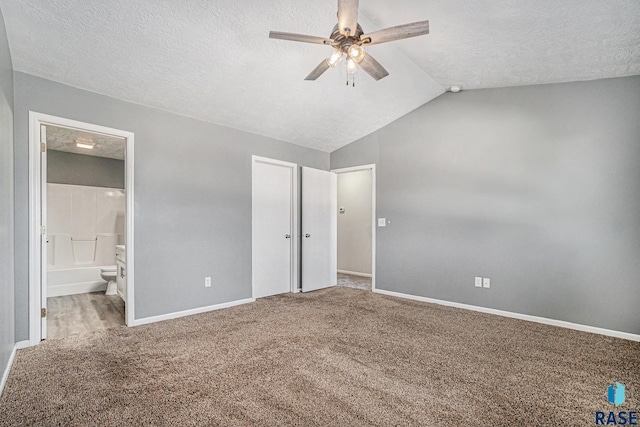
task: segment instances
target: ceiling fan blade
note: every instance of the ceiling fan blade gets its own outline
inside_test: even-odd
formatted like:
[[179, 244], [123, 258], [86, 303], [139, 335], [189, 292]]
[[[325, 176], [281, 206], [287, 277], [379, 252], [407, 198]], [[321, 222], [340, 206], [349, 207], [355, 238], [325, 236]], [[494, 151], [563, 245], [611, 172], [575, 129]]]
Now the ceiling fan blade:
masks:
[[388, 71], [376, 60], [372, 56], [367, 53], [365, 53], [364, 57], [359, 66], [373, 78], [377, 81], [389, 75]]
[[326, 59], [324, 59], [306, 78], [305, 76], [305, 80], [315, 80], [322, 75], [325, 71], [329, 69], [330, 67]]
[[396, 40], [408, 38], [423, 35], [429, 33], [429, 20], [417, 22], [391, 27], [366, 34], [363, 34], [359, 39], [368, 45], [378, 44]]
[[301, 42], [317, 44], [329, 45], [333, 45], [333, 40], [327, 38], [293, 33], [273, 31], [270, 31], [269, 38]]
[[[346, 36], [350, 34], [355, 35], [358, 23], [358, 6], [359, 0], [338, 0], [338, 25], [340, 33]], [[347, 31], [348, 28], [351, 31]]]

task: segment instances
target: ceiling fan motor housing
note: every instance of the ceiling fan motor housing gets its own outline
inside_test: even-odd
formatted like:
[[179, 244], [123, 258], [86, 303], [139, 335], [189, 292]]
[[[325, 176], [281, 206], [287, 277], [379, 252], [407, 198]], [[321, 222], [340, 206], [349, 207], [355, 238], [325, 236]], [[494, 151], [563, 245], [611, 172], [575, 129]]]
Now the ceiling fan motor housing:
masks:
[[364, 43], [360, 39], [364, 32], [362, 28], [358, 23], [355, 33], [351, 33], [347, 36], [341, 34], [339, 28], [338, 23], [334, 27], [330, 36], [330, 39], [334, 40], [334, 47], [339, 49], [346, 53], [350, 46], [354, 44], [361, 45]]

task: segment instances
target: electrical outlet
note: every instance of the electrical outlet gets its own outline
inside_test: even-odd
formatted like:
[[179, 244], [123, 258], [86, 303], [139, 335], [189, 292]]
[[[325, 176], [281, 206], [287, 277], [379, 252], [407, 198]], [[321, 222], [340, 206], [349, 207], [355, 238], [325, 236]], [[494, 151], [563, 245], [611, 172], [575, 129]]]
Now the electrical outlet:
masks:
[[490, 288], [490, 278], [483, 278], [483, 287], [486, 288]]
[[475, 277], [475, 287], [482, 287], [482, 277]]
[[205, 287], [211, 287], [211, 277], [205, 277]]

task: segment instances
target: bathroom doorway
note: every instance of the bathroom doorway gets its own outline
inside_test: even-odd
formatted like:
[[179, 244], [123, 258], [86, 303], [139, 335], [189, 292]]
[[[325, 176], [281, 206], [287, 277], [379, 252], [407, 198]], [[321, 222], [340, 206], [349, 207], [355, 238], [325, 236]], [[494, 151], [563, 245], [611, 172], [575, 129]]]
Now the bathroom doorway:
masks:
[[355, 167], [333, 170], [337, 175], [338, 221], [337, 252], [338, 256], [337, 269], [337, 285], [341, 286], [366, 290], [375, 290], [375, 246], [376, 232], [375, 209], [376, 203], [375, 180], [375, 165], [364, 165]]
[[30, 314], [29, 341], [32, 346], [47, 338], [58, 338], [132, 323], [133, 319], [133, 133], [30, 112], [30, 175]]

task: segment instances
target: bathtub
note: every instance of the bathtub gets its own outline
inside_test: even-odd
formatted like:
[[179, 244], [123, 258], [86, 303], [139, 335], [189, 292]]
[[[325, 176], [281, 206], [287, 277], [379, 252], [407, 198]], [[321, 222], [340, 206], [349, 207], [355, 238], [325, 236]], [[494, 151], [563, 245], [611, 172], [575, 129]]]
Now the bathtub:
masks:
[[47, 297], [51, 297], [91, 292], [106, 290], [107, 284], [100, 276], [102, 266], [85, 266], [83, 267], [73, 266], [63, 267], [49, 268], [47, 271]]
[[73, 238], [67, 234], [58, 233], [48, 235], [47, 250], [47, 296], [50, 297], [100, 291], [106, 290], [107, 283], [101, 277], [101, 268], [109, 266], [115, 270], [115, 247], [121, 236], [113, 233], [101, 233], [95, 236], [78, 238]]

